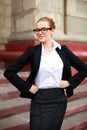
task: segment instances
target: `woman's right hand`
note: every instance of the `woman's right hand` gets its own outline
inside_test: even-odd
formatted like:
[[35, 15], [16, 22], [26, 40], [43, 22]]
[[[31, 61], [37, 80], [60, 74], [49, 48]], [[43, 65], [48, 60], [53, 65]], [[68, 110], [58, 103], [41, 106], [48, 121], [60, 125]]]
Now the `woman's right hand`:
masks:
[[38, 89], [38, 86], [34, 84], [33, 84], [29, 90], [32, 94], [33, 94], [37, 93]]

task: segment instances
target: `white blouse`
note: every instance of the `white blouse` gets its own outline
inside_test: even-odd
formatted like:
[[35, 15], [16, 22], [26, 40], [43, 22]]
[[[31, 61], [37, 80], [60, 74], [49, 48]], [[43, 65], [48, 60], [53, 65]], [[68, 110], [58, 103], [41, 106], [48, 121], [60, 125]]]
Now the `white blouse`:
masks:
[[45, 88], [55, 88], [59, 87], [60, 81], [62, 77], [63, 65], [63, 63], [60, 57], [56, 51], [56, 49], [55, 51], [56, 47], [60, 47], [58, 48], [61, 49], [61, 45], [56, 42], [57, 41], [52, 41], [53, 45], [53, 48], [51, 52], [46, 52], [43, 46], [43, 43], [42, 45], [42, 49], [41, 60], [39, 70], [35, 79], [35, 83], [38, 87], [42, 89]]

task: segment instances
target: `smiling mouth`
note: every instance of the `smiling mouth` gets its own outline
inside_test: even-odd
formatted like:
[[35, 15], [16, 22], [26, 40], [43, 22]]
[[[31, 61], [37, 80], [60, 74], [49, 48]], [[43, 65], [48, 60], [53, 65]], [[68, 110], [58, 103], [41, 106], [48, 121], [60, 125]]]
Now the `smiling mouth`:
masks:
[[38, 38], [42, 39], [43, 38], [45, 37], [43, 36], [38, 36]]

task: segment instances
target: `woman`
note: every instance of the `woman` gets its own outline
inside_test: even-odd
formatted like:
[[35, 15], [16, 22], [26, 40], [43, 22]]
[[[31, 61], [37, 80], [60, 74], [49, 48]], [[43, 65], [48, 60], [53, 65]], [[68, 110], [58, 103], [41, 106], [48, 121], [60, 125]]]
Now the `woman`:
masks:
[[[87, 75], [87, 65], [84, 63], [76, 56], [65, 46], [60, 44], [53, 40], [52, 39], [55, 29], [55, 25], [54, 20], [48, 17], [43, 17], [38, 20], [36, 24], [36, 28], [33, 30], [36, 35], [38, 40], [39, 40], [40, 44], [33, 47], [33, 46], [28, 47], [28, 49], [15, 61], [5, 70], [4, 74], [7, 79], [21, 92], [21, 97], [28, 98], [32, 98], [31, 102], [30, 119], [30, 130], [60, 130], [63, 120], [66, 109], [67, 103], [67, 97], [69, 97], [73, 95], [73, 91]], [[27, 63], [30, 63], [31, 71], [30, 75], [29, 76], [26, 81], [20, 78], [17, 74]], [[71, 66], [75, 68], [78, 72], [73, 76], [71, 74]]]

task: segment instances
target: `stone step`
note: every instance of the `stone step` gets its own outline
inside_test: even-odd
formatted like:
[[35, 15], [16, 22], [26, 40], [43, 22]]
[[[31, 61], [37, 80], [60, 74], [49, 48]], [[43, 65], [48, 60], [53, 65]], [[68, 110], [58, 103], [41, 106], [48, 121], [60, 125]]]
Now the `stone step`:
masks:
[[[0, 119], [0, 130], [29, 130], [29, 121], [30, 123], [29, 116], [29, 112], [24, 112], [26, 113], [23, 113], [15, 115], [2, 119]], [[64, 119], [61, 130], [86, 130], [87, 126], [87, 111], [83, 112], [82, 112], [66, 118]]]
[[[0, 85], [3, 85], [4, 88], [4, 84], [6, 87], [6, 84], [10, 84], [10, 82], [4, 77], [3, 72], [4, 74], [4, 69], [2, 70], [0, 70]], [[30, 72], [26, 72], [28, 71], [24, 72], [19, 72], [18, 75], [25, 80], [27, 80], [25, 79], [29, 76]]]
[[[28, 99], [20, 98], [19, 95], [20, 94], [18, 90], [11, 84], [5, 79], [2, 73], [0, 73], [0, 130], [29, 130], [29, 120], [30, 104], [30, 100]], [[65, 117], [62, 128], [61, 130], [86, 130], [87, 126], [87, 78], [74, 90], [75, 94], [72, 97], [68, 99], [67, 111], [66, 112]], [[20, 72], [19, 74], [25, 81], [26, 77], [30, 74], [27, 72]]]
[[[0, 74], [0, 102], [2, 100], [6, 100], [19, 97], [20, 92], [6, 79], [5, 78], [3, 75], [3, 71], [4, 73], [3, 69]], [[29, 72], [21, 72], [17, 74], [24, 79], [25, 81], [27, 76], [28, 78]]]
[[[4, 83], [2, 84], [8, 84], [10, 82], [3, 76], [4, 70], [5, 69], [1, 70], [0, 71], [0, 84]], [[20, 72], [17, 74], [25, 80], [28, 76], [29, 76], [30, 72], [24, 71], [26, 72]], [[85, 78], [81, 83], [81, 85], [86, 84], [87, 84], [87, 78]]]
[[5, 117], [20, 113], [24, 112], [29, 111], [30, 107], [30, 100], [29, 99], [15, 98], [16, 99], [12, 99], [4, 101], [0, 101], [0, 119], [5, 118]]
[[[15, 100], [18, 100], [20, 102], [21, 99], [22, 101], [25, 100], [27, 101], [29, 99], [24, 99], [20, 98], [14, 99], [12, 100], [12, 96], [14, 98], [14, 97], [13, 93], [17, 95], [17, 97], [19, 97], [19, 93], [16, 92], [18, 92], [17, 89], [10, 84], [12, 87], [0, 87], [1, 99], [3, 99], [5, 100], [6, 98], [10, 100], [8, 100], [3, 102], [3, 100], [0, 102], [0, 105], [1, 107], [3, 103], [4, 105], [3, 106], [7, 107], [5, 106], [9, 106], [5, 103], [12, 104], [11, 101], [12, 101], [14, 105], [15, 105]], [[25, 101], [24, 104], [20, 105], [22, 106], [15, 106], [16, 107], [13, 106], [8, 109], [7, 108], [1, 111], [1, 113], [2, 113], [0, 118], [4, 116], [5, 116], [5, 117], [15, 113], [17, 113], [20, 111], [14, 112], [15, 108], [16, 109], [20, 110], [20, 107], [26, 108], [26, 107], [28, 104], [27, 105]], [[76, 113], [82, 111], [84, 111], [87, 107], [86, 102], [84, 105], [83, 103], [82, 105], [83, 101], [81, 101], [81, 106], [80, 106], [76, 108], [75, 105], [71, 105], [75, 107], [73, 109], [71, 106], [71, 108], [67, 110], [66, 115], [67, 116], [72, 115], [70, 114]], [[79, 87], [75, 90], [75, 94], [77, 94], [77, 96], [79, 92], [81, 94], [78, 95], [82, 97], [80, 98], [86, 97], [87, 93], [86, 90], [87, 86], [84, 85]], [[79, 100], [77, 100], [77, 102], [75, 97], [74, 100], [69, 100], [69, 104], [74, 104], [72, 103], [76, 102], [76, 105]], [[11, 111], [13, 113], [8, 113]], [[26, 109], [21, 109], [24, 110]], [[86, 96], [85, 94], [86, 92]], [[10, 94], [11, 96], [9, 96]], [[77, 99], [79, 99], [78, 97]], [[83, 94], [83, 97], [82, 96]]]
[[[24, 112], [25, 111], [29, 111], [30, 107], [30, 100], [28, 99], [17, 98], [8, 100], [4, 101], [1, 101], [0, 104], [0, 119], [2, 118], [6, 118], [5, 117], [20, 113]], [[68, 102], [66, 114], [65, 116], [68, 117], [66, 116], [70, 116], [74, 114], [79, 113], [83, 111], [86, 111], [87, 109], [87, 104], [86, 100], [87, 102], [87, 97], [86, 96], [85, 98], [74, 100], [70, 102]]]
[[66, 112], [65, 117], [72, 116], [74, 114], [79, 113], [85, 111], [87, 111], [87, 97], [85, 97], [83, 98], [74, 100], [67, 103], [67, 108]]
[[87, 128], [87, 111], [83, 111], [85, 112], [81, 112], [69, 117], [65, 118], [63, 122], [62, 129], [63, 130], [83, 130]]
[[[3, 84], [5, 85], [1, 84], [0, 87], [0, 101], [4, 101], [10, 99], [16, 98], [19, 97], [20, 93], [15, 87], [10, 84]], [[3, 88], [3, 86], [4, 86], [4, 87]]]
[[[7, 84], [5, 83], [6, 84], [1, 83], [3, 84], [0, 84], [0, 101], [4, 100], [2, 101], [6, 100], [19, 97], [20, 93], [13, 85], [9, 83]], [[86, 97], [87, 95], [87, 85], [81, 85], [75, 89], [74, 94], [71, 98], [68, 99], [69, 101], [74, 100], [78, 98]]]
[[71, 101], [76, 99], [79, 98], [87, 97], [87, 83], [86, 83], [82, 85], [80, 85], [75, 89], [74, 90], [74, 95], [69, 98], [68, 101]]
[[15, 115], [2, 119], [0, 119], [0, 130], [29, 130], [29, 112], [25, 112], [20, 114]]

